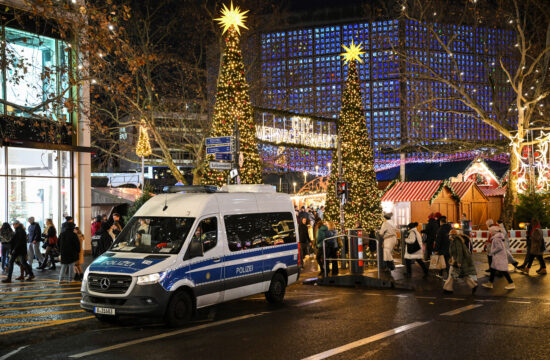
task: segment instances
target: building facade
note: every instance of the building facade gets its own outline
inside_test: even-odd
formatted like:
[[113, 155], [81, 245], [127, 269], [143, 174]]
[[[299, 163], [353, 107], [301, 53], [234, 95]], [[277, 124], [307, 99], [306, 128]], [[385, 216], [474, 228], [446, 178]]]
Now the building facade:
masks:
[[[426, 146], [437, 146], [451, 140], [492, 143], [499, 140], [500, 136], [494, 129], [467, 114], [471, 110], [458, 101], [442, 100], [423, 106], [417, 106], [428, 98], [451, 97], [453, 92], [437, 81], [430, 81], [416, 74], [425, 74], [426, 70], [410, 61], [405, 61], [405, 57], [416, 59], [443, 73], [458, 76], [487, 111], [495, 104], [506, 109], [514, 94], [506, 93], [494, 100], [487, 82], [488, 73], [498, 71], [498, 62], [504, 53], [504, 63], [509, 66], [513, 60], [506, 48], [516, 41], [512, 32], [496, 28], [485, 28], [447, 24], [433, 24], [443, 37], [455, 35], [459, 39], [450, 45], [451, 56], [429, 36], [425, 28], [410, 20], [384, 20], [379, 21], [352, 21], [341, 23], [298, 27], [261, 33], [258, 46], [261, 54], [260, 74], [261, 92], [261, 107], [323, 117], [325, 121], [319, 120], [315, 125], [317, 133], [327, 135], [336, 134], [336, 125], [330, 120], [339, 117], [341, 98], [347, 70], [341, 59], [342, 44], [361, 43], [364, 49], [363, 62], [358, 65], [366, 121], [375, 154], [375, 165], [377, 169], [399, 166], [400, 152], [387, 151], [413, 143]], [[258, 114], [258, 134], [262, 133], [267, 117], [269, 126], [279, 129], [277, 140], [265, 138], [261, 147], [267, 172], [292, 171], [326, 174], [333, 163], [334, 146], [326, 148], [301, 143], [296, 146], [280, 139], [284, 130], [288, 132], [293, 116], [266, 112]], [[408, 161], [443, 161], [472, 158], [477, 154], [459, 152], [452, 155], [445, 155], [408, 150], [406, 154]], [[497, 87], [506, 81], [504, 73], [494, 75]], [[280, 161], [281, 157], [287, 162], [284, 167]], [[296, 137], [304, 133], [298, 129]]]
[[[86, 249], [89, 251], [91, 210], [90, 155], [90, 142], [89, 121], [85, 109], [89, 109], [89, 88], [87, 82], [81, 82], [76, 85], [70, 83], [69, 79], [79, 64], [78, 41], [76, 37], [63, 41], [50, 26], [34, 26], [39, 21], [15, 21], [14, 13], [25, 17], [29, 10], [24, 1], [0, 1], [4, 10], [0, 27], [2, 67], [0, 75], [0, 129], [2, 136], [0, 151], [0, 222], [17, 220], [27, 225], [27, 218], [32, 216], [43, 227], [46, 219], [51, 218], [58, 229], [66, 216], [72, 216], [85, 235], [87, 243]], [[69, 102], [80, 106], [65, 107]], [[70, 1], [76, 5], [80, 2]]]

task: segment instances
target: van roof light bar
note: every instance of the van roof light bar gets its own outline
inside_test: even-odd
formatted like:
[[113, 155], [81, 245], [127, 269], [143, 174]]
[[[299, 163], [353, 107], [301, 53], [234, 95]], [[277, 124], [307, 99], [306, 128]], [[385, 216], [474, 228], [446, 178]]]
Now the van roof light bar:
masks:
[[214, 193], [219, 191], [218, 187], [210, 185], [176, 185], [172, 186], [166, 186], [162, 189], [164, 193]]

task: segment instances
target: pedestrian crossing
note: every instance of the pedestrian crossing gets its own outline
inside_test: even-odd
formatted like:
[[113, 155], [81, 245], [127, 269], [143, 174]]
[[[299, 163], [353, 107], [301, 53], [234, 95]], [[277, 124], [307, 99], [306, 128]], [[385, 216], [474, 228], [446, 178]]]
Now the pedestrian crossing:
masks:
[[84, 321], [94, 318], [80, 308], [80, 282], [68, 282], [60, 284], [57, 279], [40, 277], [32, 281], [22, 281], [12, 280], [12, 283], [0, 284], [0, 336], [18, 332], [22, 332], [59, 325]]

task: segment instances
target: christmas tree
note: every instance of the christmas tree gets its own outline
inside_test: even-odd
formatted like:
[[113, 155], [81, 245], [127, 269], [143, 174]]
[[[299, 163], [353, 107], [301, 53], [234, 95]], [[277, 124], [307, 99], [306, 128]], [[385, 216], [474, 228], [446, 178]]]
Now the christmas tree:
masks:
[[[218, 80], [216, 98], [210, 137], [229, 136], [234, 135], [235, 121], [238, 125], [240, 145], [239, 151], [243, 161], [240, 170], [240, 179], [242, 184], [257, 184], [262, 182], [262, 167], [256, 139], [256, 131], [253, 113], [249, 98], [249, 87], [245, 77], [244, 65], [240, 47], [240, 27], [246, 28], [244, 20], [248, 11], [242, 12], [231, 4], [230, 9], [224, 5], [221, 18], [216, 19], [222, 25], [226, 47], [223, 57]], [[209, 169], [207, 162], [203, 172], [202, 183], [220, 186], [226, 183], [228, 172]], [[207, 155], [206, 161], [214, 160], [214, 155]], [[239, 159], [233, 159], [238, 164]]]
[[345, 228], [353, 228], [356, 222], [360, 223], [362, 227], [368, 231], [378, 229], [382, 220], [382, 213], [380, 196], [376, 180], [376, 174], [374, 168], [374, 160], [362, 104], [362, 99], [357, 70], [357, 61], [363, 62], [358, 55], [363, 54], [361, 44], [357, 46], [352, 42], [350, 47], [343, 46], [346, 52], [342, 54], [344, 60], [348, 65], [348, 75], [345, 88], [343, 92], [339, 123], [339, 133], [341, 137], [342, 167], [342, 177], [350, 184], [349, 191], [349, 198], [344, 207], [345, 221]]
[[152, 149], [150, 143], [149, 138], [146, 127], [142, 124], [139, 129], [139, 136], [138, 141], [136, 147], [136, 154], [140, 157], [147, 157], [152, 154]]

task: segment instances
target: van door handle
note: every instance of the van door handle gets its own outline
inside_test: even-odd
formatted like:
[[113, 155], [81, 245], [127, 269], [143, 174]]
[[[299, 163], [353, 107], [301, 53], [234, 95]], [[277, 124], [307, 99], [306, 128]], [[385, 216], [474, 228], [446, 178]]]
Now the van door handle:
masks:
[[221, 259], [219, 258], [215, 258], [214, 257], [213, 262], [220, 262]]

